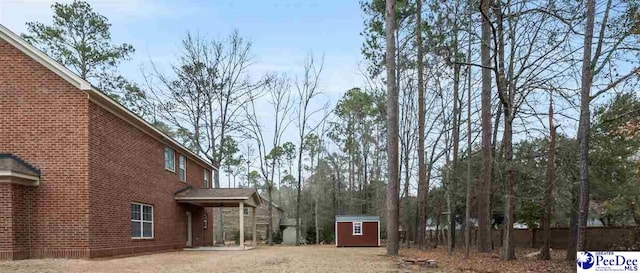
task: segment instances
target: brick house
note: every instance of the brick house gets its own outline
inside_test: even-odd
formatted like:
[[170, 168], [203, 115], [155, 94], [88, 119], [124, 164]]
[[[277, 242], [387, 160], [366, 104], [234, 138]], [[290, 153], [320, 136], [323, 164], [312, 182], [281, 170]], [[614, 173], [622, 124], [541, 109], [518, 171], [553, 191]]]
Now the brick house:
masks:
[[[239, 211], [234, 208], [223, 208], [223, 221], [224, 237], [225, 241], [235, 241], [239, 228]], [[261, 197], [262, 201], [261, 205], [257, 207], [256, 214], [256, 239], [260, 242], [265, 242], [267, 239], [267, 232], [269, 219], [269, 208], [268, 201]], [[274, 232], [275, 231], [279, 230], [281, 220], [284, 214], [284, 210], [274, 203], [273, 202], [272, 216]], [[251, 228], [253, 224], [252, 216], [248, 208], [243, 209], [243, 210], [243, 217], [245, 218], [244, 225], [245, 230], [252, 230]], [[214, 228], [216, 227], [216, 223], [214, 223]]]
[[255, 190], [210, 189], [212, 173], [215, 169], [211, 164], [117, 103], [66, 68], [23, 40], [0, 24], [0, 259], [18, 259], [47, 257], [90, 258], [202, 246], [213, 237], [211, 207], [231, 206], [255, 208], [261, 202]]

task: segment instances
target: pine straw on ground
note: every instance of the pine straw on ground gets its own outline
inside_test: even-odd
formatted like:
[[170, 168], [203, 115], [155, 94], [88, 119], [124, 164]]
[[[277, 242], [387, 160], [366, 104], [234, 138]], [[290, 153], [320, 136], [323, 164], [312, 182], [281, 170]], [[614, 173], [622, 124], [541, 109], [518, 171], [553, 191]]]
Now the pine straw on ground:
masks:
[[470, 254], [470, 259], [464, 259], [463, 250], [461, 249], [455, 251], [452, 256], [448, 256], [446, 252], [446, 248], [431, 249], [423, 251], [413, 248], [412, 249], [404, 248], [400, 250], [400, 256], [406, 258], [414, 258], [431, 259], [436, 260], [439, 272], [474, 273], [542, 273], [561, 273], [576, 272], [573, 263], [564, 261], [565, 250], [551, 251], [552, 260], [546, 261], [540, 261], [535, 257], [526, 257], [525, 255], [538, 251], [538, 249], [516, 249], [517, 260], [513, 261], [501, 261], [499, 252], [489, 253], [480, 253], [473, 251]]

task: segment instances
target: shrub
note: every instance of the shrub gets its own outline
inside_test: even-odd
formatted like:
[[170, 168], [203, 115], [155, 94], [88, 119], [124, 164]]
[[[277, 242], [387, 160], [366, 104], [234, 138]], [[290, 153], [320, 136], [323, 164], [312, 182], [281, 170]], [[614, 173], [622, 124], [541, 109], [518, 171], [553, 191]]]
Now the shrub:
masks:
[[281, 231], [277, 230], [279, 231], [274, 231], [272, 234], [272, 242], [275, 244], [281, 244], [283, 240]]
[[[240, 243], [239, 241], [240, 237], [240, 233], [238, 229], [234, 234], [235, 235], [234, 238], [235, 238], [234, 241], [236, 245], [239, 245]], [[245, 240], [254, 238], [253, 237], [253, 234], [249, 232], [245, 232]]]

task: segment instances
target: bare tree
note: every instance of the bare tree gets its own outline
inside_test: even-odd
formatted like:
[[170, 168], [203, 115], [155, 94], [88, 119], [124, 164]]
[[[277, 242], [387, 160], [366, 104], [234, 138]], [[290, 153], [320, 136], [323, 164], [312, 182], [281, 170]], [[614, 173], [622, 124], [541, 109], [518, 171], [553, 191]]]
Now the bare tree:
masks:
[[289, 79], [284, 75], [279, 76], [273, 75], [265, 86], [266, 97], [272, 109], [273, 123], [269, 128], [274, 131], [270, 143], [265, 140], [264, 129], [260, 118], [264, 113], [256, 111], [256, 101], [258, 97], [253, 97], [244, 109], [246, 115], [246, 119], [244, 128], [250, 138], [256, 142], [258, 154], [258, 161], [261, 175], [263, 176], [267, 193], [268, 209], [269, 213], [268, 217], [267, 236], [269, 245], [273, 245], [273, 199], [274, 177], [279, 156], [276, 155], [277, 151], [281, 150], [280, 145], [284, 133], [292, 122], [290, 117], [293, 107], [293, 101], [290, 94], [290, 88]]
[[[172, 73], [168, 74], [161, 72], [152, 62], [152, 71], [144, 74], [149, 89], [160, 106], [161, 117], [167, 121], [169, 125], [177, 129], [178, 136], [193, 150], [207, 157], [217, 169], [221, 166], [222, 156], [220, 149], [224, 140], [235, 128], [237, 118], [240, 111], [249, 100], [253, 92], [262, 83], [252, 83], [247, 76], [247, 71], [251, 64], [251, 43], [240, 36], [238, 32], [233, 32], [227, 39], [219, 40], [209, 40], [200, 36], [194, 36], [188, 33], [182, 44], [182, 52], [175, 64], [171, 66]], [[223, 226], [221, 209], [216, 209], [216, 243], [222, 243]], [[215, 171], [214, 176], [214, 184], [216, 188], [220, 187], [219, 171]]]
[[[587, 0], [586, 5], [586, 20], [583, 46], [580, 95], [580, 113], [578, 133], [578, 139], [580, 146], [580, 185], [579, 212], [577, 236], [577, 251], [586, 250], [586, 232], [589, 209], [589, 154], [590, 118], [590, 105], [599, 96], [629, 81], [640, 76], [640, 69], [637, 65], [637, 58], [629, 56], [636, 56], [640, 50], [637, 46], [638, 25], [640, 20], [637, 14], [638, 4], [634, 2], [607, 0], [605, 4], [598, 6], [595, 0]], [[595, 25], [599, 26], [598, 35], [594, 36]], [[594, 37], [596, 38], [595, 45], [595, 51], [592, 52]], [[597, 88], [592, 96], [591, 92], [593, 87]], [[595, 9], [602, 9], [597, 13]], [[625, 67], [630, 67], [625, 71]], [[596, 19], [599, 21], [596, 25]]]
[[[495, 1], [492, 6], [492, 13], [495, 18], [495, 23], [490, 24], [493, 40], [493, 71], [503, 117], [504, 129], [500, 154], [504, 157], [505, 162], [506, 184], [505, 191], [502, 259], [507, 260], [515, 259], [515, 248], [513, 240], [513, 225], [515, 221], [516, 197], [516, 177], [513, 147], [514, 121], [519, 116], [521, 107], [533, 90], [548, 89], [551, 81], [564, 75], [563, 70], [557, 67], [565, 67], [572, 53], [565, 50], [563, 46], [569, 39], [570, 30], [563, 24], [558, 24], [550, 14], [555, 14], [553, 2], [547, 2], [547, 8], [543, 9], [530, 7], [527, 3], [510, 1]], [[483, 10], [481, 15], [488, 21], [490, 15]]]
[[302, 176], [302, 163], [305, 141], [310, 132], [314, 131], [319, 127], [326, 116], [317, 121], [313, 121], [312, 118], [317, 118], [317, 114], [321, 112], [325, 107], [314, 108], [312, 104], [313, 100], [320, 94], [319, 86], [320, 76], [324, 66], [324, 58], [318, 65], [314, 58], [310, 53], [305, 60], [302, 77], [296, 79], [296, 88], [298, 96], [298, 104], [296, 109], [297, 115], [298, 138], [299, 142], [298, 159], [298, 175], [296, 201], [296, 245], [300, 245], [300, 220], [301, 190], [303, 177]]

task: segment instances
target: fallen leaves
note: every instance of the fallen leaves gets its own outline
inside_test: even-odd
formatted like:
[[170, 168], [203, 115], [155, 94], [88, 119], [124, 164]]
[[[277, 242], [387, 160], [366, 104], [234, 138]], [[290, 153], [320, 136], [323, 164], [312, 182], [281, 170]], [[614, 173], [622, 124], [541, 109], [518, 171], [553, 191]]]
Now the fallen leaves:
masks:
[[518, 259], [513, 261], [502, 261], [497, 251], [493, 253], [482, 253], [472, 252], [470, 259], [464, 259], [462, 249], [453, 252], [453, 256], [448, 256], [445, 248], [439, 248], [423, 251], [412, 249], [402, 249], [399, 254], [404, 257], [436, 260], [440, 271], [444, 272], [469, 273], [554, 273], [576, 272], [573, 263], [563, 261], [564, 257], [565, 251], [551, 251], [552, 260], [548, 261], [540, 261], [535, 257], [526, 257], [525, 254], [538, 250], [534, 249], [517, 249], [517, 255]]

